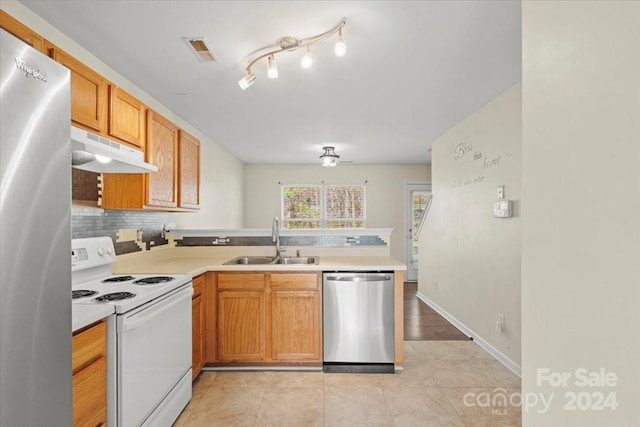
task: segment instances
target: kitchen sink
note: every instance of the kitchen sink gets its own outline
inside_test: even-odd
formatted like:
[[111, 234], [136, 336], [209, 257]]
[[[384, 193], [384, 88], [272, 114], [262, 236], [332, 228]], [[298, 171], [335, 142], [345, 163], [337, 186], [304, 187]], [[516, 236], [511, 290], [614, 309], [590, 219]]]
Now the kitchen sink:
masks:
[[315, 256], [303, 257], [288, 257], [280, 258], [265, 256], [239, 256], [224, 263], [224, 265], [260, 265], [271, 264], [294, 265], [299, 265], [310, 264], [317, 265], [319, 262], [319, 257]]
[[270, 264], [275, 263], [276, 259], [275, 257], [259, 256], [240, 256], [224, 263], [224, 265], [237, 265], [235, 264], [243, 265]]
[[319, 262], [319, 257], [284, 257], [286, 258], [281, 258], [275, 263], [280, 264], [316, 264], [316, 266]]

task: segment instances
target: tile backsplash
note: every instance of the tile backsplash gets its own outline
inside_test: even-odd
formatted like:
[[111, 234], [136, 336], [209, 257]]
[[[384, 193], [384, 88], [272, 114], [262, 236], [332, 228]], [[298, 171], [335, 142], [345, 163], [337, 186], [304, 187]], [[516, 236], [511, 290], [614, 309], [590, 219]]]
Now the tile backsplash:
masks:
[[138, 211], [112, 210], [106, 210], [82, 207], [72, 207], [72, 238], [79, 238], [107, 236], [112, 238], [117, 255], [139, 251], [144, 249], [148, 250], [153, 246], [167, 245], [169, 241], [165, 239], [163, 229], [169, 230], [175, 227], [175, 213]]
[[[175, 229], [176, 213], [142, 211], [106, 210], [90, 207], [72, 206], [72, 238], [100, 237], [104, 236], [112, 238], [117, 255], [150, 250], [152, 248], [171, 244], [178, 247], [193, 246], [274, 246], [270, 233], [261, 233], [237, 235], [215, 236], [205, 232], [201, 235], [192, 236], [175, 236], [172, 241], [166, 232]], [[281, 244], [285, 246], [334, 247], [354, 247], [371, 246], [384, 247], [388, 245], [383, 236], [375, 232], [365, 234], [361, 232], [355, 235], [346, 230], [344, 234], [333, 231], [325, 234], [316, 232], [312, 235], [301, 231], [292, 235], [281, 236]]]

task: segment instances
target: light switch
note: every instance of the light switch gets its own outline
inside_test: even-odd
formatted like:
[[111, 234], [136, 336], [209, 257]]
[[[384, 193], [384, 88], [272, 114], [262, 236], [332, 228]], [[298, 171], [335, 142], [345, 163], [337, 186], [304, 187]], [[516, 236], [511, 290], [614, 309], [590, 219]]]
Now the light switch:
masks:
[[497, 196], [499, 199], [503, 199], [504, 197], [504, 186], [498, 186], [497, 191]]

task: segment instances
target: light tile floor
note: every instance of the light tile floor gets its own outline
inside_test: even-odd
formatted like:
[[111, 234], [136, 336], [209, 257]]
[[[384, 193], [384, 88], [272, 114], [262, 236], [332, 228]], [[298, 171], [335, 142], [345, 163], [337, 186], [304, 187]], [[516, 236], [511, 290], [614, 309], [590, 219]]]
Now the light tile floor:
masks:
[[321, 372], [261, 371], [204, 371], [194, 383], [192, 399], [173, 427], [248, 426], [428, 426], [496, 427], [521, 425], [521, 413], [519, 405], [520, 379], [508, 370], [472, 341], [406, 341], [404, 370], [391, 374], [325, 374]]

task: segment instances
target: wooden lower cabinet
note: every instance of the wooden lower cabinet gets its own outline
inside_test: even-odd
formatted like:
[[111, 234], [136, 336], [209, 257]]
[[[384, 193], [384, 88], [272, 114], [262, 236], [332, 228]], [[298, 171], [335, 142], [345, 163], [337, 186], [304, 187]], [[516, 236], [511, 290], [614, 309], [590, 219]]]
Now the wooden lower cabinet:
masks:
[[107, 382], [106, 369], [106, 321], [102, 321], [94, 325], [73, 334], [73, 353], [72, 362], [73, 376], [72, 380], [73, 402], [73, 426], [106, 426]]
[[319, 309], [320, 303], [319, 291], [297, 291], [276, 291], [271, 293], [271, 356], [272, 360], [284, 362], [289, 361], [293, 362], [300, 361], [321, 361], [321, 345], [320, 341], [321, 331], [319, 319]]
[[193, 278], [193, 286], [194, 292], [192, 298], [192, 378], [195, 378], [200, 372], [205, 363], [206, 346], [205, 339], [205, 298], [204, 294], [205, 288], [205, 273]]
[[252, 272], [243, 273], [217, 273], [217, 317], [216, 321], [217, 335], [217, 361], [222, 362], [264, 362], [266, 358], [266, 301], [265, 274]]
[[265, 348], [265, 326], [266, 320], [265, 291], [218, 291], [218, 338], [219, 358], [221, 362], [265, 362]]
[[[226, 272], [224, 273], [210, 273], [212, 278], [207, 285], [207, 362], [214, 364], [255, 364], [266, 365], [289, 364], [322, 364], [321, 294], [320, 290], [321, 276], [318, 272], [307, 273]], [[208, 293], [216, 293], [215, 298]], [[211, 332], [210, 328], [215, 328], [215, 333]]]

